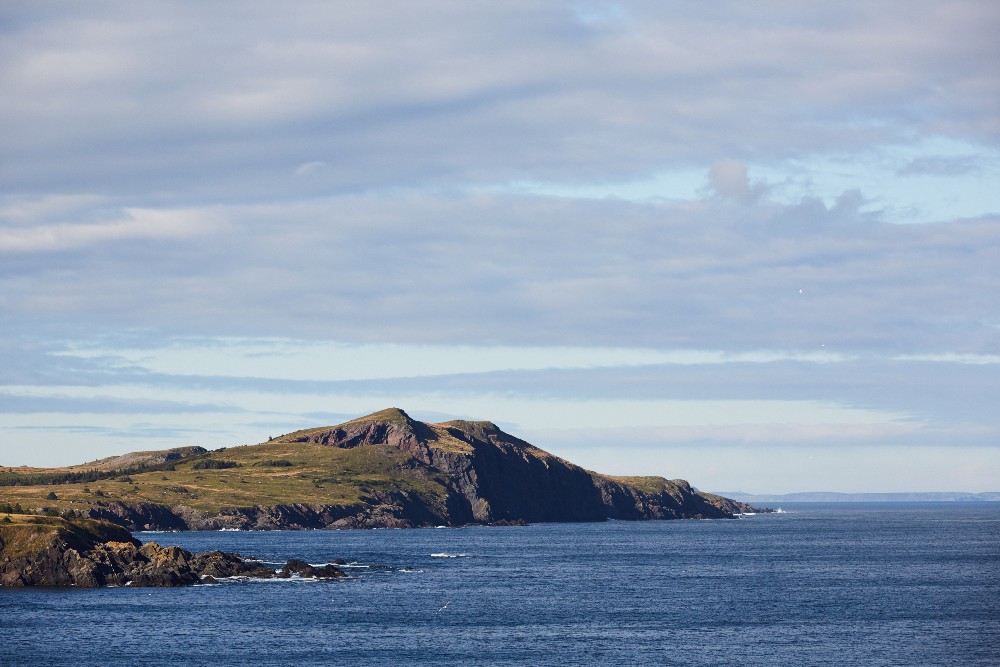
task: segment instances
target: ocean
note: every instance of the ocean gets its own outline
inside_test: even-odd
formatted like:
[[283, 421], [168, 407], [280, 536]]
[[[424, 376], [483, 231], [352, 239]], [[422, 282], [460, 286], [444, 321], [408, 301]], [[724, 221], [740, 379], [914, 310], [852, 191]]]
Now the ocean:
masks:
[[955, 665], [1000, 665], [1000, 503], [787, 504], [783, 513], [714, 521], [667, 521], [360, 531], [141, 533], [137, 537], [200, 552], [220, 548], [278, 564], [293, 556], [318, 564], [340, 557], [352, 563], [349, 581], [223, 581], [216, 585], [168, 589], [0, 589], [0, 665], [52, 666], [127, 665], [653, 665]]

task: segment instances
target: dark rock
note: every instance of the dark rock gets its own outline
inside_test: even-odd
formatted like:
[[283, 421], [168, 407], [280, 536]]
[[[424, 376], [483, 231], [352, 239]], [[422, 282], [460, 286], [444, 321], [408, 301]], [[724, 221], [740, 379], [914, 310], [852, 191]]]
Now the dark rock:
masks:
[[[601, 521], [609, 518], [626, 519], [725, 518], [733, 513], [699, 496], [684, 480], [659, 480], [651, 492], [636, 488], [626, 482], [592, 473], [502, 431], [492, 422], [456, 421], [432, 425], [412, 420], [403, 410], [391, 409], [335, 427], [310, 433], [303, 441], [334, 447], [390, 446], [400, 449], [420, 463], [445, 474], [450, 489], [443, 506], [428, 505], [427, 499], [405, 494], [372, 494], [359, 511], [335, 520], [329, 527], [342, 528], [404, 527], [416, 526], [486, 524], [491, 525], [523, 525], [529, 522], [566, 521]], [[442, 446], [446, 438], [451, 446]]]
[[129, 503], [118, 501], [100, 503], [89, 508], [86, 513], [86, 518], [101, 519], [119, 524], [130, 530], [188, 530], [190, 527], [184, 519], [165, 505], [147, 502]]
[[[17, 520], [0, 528], [0, 586], [182, 586], [229, 577], [269, 578], [275, 576], [275, 570], [236, 554], [217, 551], [197, 555], [176, 546], [163, 547], [155, 543], [142, 544], [118, 525], [99, 520], [20, 516]], [[332, 565], [318, 568], [305, 565], [313, 571], [308, 576], [331, 578], [344, 575]]]
[[289, 559], [284, 566], [277, 574], [278, 577], [287, 578], [297, 574], [299, 577], [308, 578], [333, 579], [347, 576], [344, 572], [331, 563], [319, 567], [313, 566], [301, 560], [295, 559]]

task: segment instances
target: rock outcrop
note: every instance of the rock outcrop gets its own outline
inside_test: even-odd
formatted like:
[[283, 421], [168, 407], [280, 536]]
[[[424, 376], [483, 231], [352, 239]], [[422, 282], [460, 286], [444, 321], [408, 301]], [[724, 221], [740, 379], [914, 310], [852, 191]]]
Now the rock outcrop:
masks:
[[71, 586], [86, 587], [119, 586], [170, 587], [212, 582], [228, 577], [271, 578], [288, 578], [293, 576], [328, 579], [344, 577], [344, 572], [332, 564], [315, 567], [293, 558], [279, 571], [236, 554], [219, 551], [196, 554], [175, 546], [163, 547], [155, 543], [142, 544], [119, 525], [104, 520], [74, 519], [17, 515], [13, 520], [0, 524], [0, 586], [16, 587], [39, 586]]
[[83, 469], [106, 470], [136, 470], [146, 467], [150, 468], [173, 462], [180, 461], [193, 455], [205, 453], [209, 450], [199, 446], [187, 446], [165, 450], [136, 452], [102, 459], [78, 466]]

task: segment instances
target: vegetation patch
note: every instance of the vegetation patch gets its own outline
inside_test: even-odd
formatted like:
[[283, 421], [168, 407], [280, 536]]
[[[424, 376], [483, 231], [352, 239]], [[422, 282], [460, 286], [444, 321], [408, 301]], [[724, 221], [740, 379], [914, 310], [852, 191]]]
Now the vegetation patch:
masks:
[[669, 481], [662, 477], [650, 476], [624, 476], [598, 475], [600, 476], [626, 486], [634, 488], [648, 494], [656, 494], [669, 490], [673, 485]]
[[227, 460], [211, 459], [204, 459], [194, 463], [191, 469], [198, 470], [208, 470], [227, 469], [240, 467], [240, 464], [236, 462]]
[[14, 559], [22, 556], [34, 554], [44, 550], [56, 540], [62, 540], [78, 550], [84, 550], [92, 543], [109, 541], [132, 542], [132, 535], [120, 526], [105, 521], [86, 519], [70, 519], [48, 516], [14, 514], [9, 521], [0, 522], [0, 552], [4, 558]]
[[266, 460], [260, 461], [251, 464], [255, 467], [291, 467], [295, 465], [291, 461], [284, 459], [270, 459]]
[[188, 456], [178, 456], [166, 461], [143, 462], [118, 468], [75, 470], [57, 470], [27, 473], [8, 471], [0, 472], [0, 487], [9, 486], [31, 486], [88, 483], [103, 480], [114, 480], [127, 481], [130, 475], [156, 471], [174, 471], [177, 464], [182, 463], [198, 456], [199, 452]]

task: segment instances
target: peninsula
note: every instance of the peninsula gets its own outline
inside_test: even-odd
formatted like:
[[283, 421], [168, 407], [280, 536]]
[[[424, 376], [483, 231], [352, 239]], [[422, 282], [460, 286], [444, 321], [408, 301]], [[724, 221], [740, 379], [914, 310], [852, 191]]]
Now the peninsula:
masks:
[[0, 468], [0, 512], [105, 520], [130, 530], [244, 530], [448, 526], [527, 523], [731, 517], [735, 514], [762, 511], [749, 505], [693, 489], [686, 481], [651, 477], [616, 477], [589, 471], [508, 434], [489, 421], [419, 422], [395, 407], [338, 425], [297, 431], [258, 444], [208, 451], [200, 447], [134, 453], [67, 468]]

